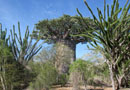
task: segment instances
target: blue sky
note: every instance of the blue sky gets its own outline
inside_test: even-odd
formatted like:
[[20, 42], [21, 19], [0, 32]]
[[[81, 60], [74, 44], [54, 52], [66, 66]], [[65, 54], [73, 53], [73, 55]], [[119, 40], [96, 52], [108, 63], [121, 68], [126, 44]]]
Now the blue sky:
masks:
[[[72, 16], [77, 14], [76, 8], [78, 8], [81, 13], [86, 17], [91, 17], [91, 15], [87, 8], [86, 7], [83, 1], [84, 0], [0, 0], [0, 23], [2, 23], [4, 28], [6, 27], [8, 31], [9, 30], [12, 28], [13, 24], [17, 26], [17, 22], [20, 21], [21, 25], [21, 29], [23, 33], [25, 32], [27, 24], [28, 26], [29, 24], [29, 28], [31, 32], [32, 31], [34, 27], [34, 23], [35, 24], [39, 21], [45, 19], [50, 19], [57, 18], [63, 15], [64, 14], [72, 15]], [[96, 9], [97, 7], [103, 10], [103, 6], [104, 0], [87, 0], [87, 1], [89, 5], [92, 9], [95, 14], [97, 15], [97, 11]], [[77, 47], [77, 52], [76, 50], [77, 58], [78, 58], [82, 57], [84, 54], [88, 52], [86, 45], [87, 44], [78, 44]], [[119, 0], [120, 4], [120, 6], [123, 6], [125, 4], [126, 0]], [[105, 1], [109, 4], [112, 4], [113, 0], [107, 0]]]

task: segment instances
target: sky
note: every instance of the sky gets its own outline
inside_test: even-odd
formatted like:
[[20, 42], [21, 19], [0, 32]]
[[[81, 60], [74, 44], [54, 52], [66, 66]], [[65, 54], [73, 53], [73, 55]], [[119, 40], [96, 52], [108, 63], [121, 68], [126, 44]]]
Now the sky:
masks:
[[[5, 28], [7, 28], [8, 32], [11, 28], [12, 30], [13, 25], [15, 25], [17, 29], [17, 24], [19, 20], [21, 27], [21, 32], [24, 33], [26, 29], [27, 24], [29, 27], [30, 32], [32, 31], [35, 25], [39, 21], [46, 19], [52, 19], [57, 18], [63, 15], [63, 14], [67, 14], [73, 16], [78, 14], [76, 10], [77, 7], [81, 13], [82, 13], [84, 17], [92, 17], [90, 13], [85, 5], [83, 0], [0, 0], [0, 24], [1, 22], [3, 26], [3, 30]], [[103, 10], [104, 4], [103, 0], [86, 0], [94, 13], [97, 17], [97, 7], [102, 10]], [[90, 51], [87, 49], [86, 44], [79, 44], [78, 43], [76, 52], [77, 58], [80, 58], [85, 54]], [[124, 5], [127, 0], [119, 0], [120, 6], [124, 6]], [[107, 4], [111, 5], [113, 1], [114, 0], [106, 0]]]

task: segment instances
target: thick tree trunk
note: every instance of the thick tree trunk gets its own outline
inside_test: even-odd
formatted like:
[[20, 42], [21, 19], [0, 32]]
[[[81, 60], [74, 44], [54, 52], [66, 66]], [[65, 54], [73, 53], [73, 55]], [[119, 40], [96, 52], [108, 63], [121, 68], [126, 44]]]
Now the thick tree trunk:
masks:
[[68, 73], [69, 66], [72, 62], [76, 60], [76, 46], [75, 42], [73, 42], [69, 40], [59, 40], [58, 42], [57, 40], [56, 47], [56, 60], [55, 65], [59, 72], [59, 73], [63, 74], [61, 73]]
[[[57, 40], [56, 47], [56, 60], [55, 65], [59, 72], [59, 74], [69, 73], [68, 72], [70, 64], [72, 64], [76, 59], [76, 43], [70, 40], [59, 40], [58, 42]], [[79, 84], [78, 86], [79, 82], [77, 75], [74, 73], [72, 73], [72, 80], [73, 90], [79, 90]]]

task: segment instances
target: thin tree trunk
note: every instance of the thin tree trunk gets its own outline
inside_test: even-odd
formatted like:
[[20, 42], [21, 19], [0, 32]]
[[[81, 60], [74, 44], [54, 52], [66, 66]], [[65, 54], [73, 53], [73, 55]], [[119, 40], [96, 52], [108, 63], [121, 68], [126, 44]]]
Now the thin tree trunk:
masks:
[[13, 90], [13, 85], [11, 83], [11, 90]]
[[113, 90], [116, 90], [115, 86], [114, 75], [112, 68], [112, 65], [109, 65], [110, 75], [112, 83], [112, 86]]
[[83, 81], [85, 88], [85, 90], [89, 90], [87, 88], [87, 85], [84, 75], [82, 75]]
[[72, 86], [73, 84], [72, 90], [80, 90], [79, 79], [79, 73], [77, 72], [72, 72]]
[[118, 78], [117, 79], [118, 83], [117, 84], [117, 90], [121, 88], [122, 84], [122, 81], [124, 77], [124, 75], [123, 75]]
[[45, 88], [45, 90], [49, 90], [49, 88]]
[[119, 90], [121, 87], [122, 80], [120, 78], [118, 81], [117, 90]]
[[84, 83], [85, 87], [85, 90], [88, 90], [87, 87], [86, 83], [85, 85]]
[[4, 80], [1, 74], [0, 77], [3, 90], [6, 90], [6, 87], [4, 83]]

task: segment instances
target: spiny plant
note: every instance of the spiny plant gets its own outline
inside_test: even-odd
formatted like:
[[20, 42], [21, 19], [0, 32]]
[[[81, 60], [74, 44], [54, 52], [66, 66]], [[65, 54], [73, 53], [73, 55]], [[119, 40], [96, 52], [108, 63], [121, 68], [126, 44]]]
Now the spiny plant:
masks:
[[25, 65], [31, 60], [34, 55], [38, 53], [38, 52], [42, 47], [41, 43], [38, 47], [37, 45], [40, 39], [38, 38], [36, 42], [34, 44], [33, 41], [32, 36], [31, 38], [29, 33], [29, 29], [28, 25], [24, 36], [22, 39], [22, 37], [20, 28], [20, 24], [18, 21], [18, 35], [15, 31], [15, 27], [13, 24], [13, 30], [10, 30], [11, 34], [10, 44], [11, 44], [13, 54], [16, 60], [22, 64]]
[[[89, 36], [93, 42], [94, 43], [90, 42], [90, 44], [95, 48], [101, 49], [100, 50], [106, 59], [106, 63], [108, 64], [110, 72], [113, 89], [113, 90], [117, 90], [121, 87], [123, 83], [122, 83], [129, 74], [130, 64], [130, 17], [129, 13], [130, 5], [128, 0], [127, 1], [123, 8], [119, 7], [119, 3], [118, 0], [113, 0], [113, 5], [112, 3], [111, 8], [110, 10], [109, 5], [106, 5], [106, 0], [104, 0], [104, 13], [98, 8], [97, 7], [98, 14], [98, 18], [96, 17], [86, 1], [87, 0], [84, 0], [84, 2], [90, 12], [93, 17], [95, 23], [98, 28], [99, 26], [99, 30], [96, 30], [93, 34], [89, 33], [88, 35], [84, 35], [86, 37], [88, 37]], [[81, 13], [80, 13], [78, 9], [77, 10], [77, 11], [82, 18], [83, 20], [83, 17]], [[92, 26], [91, 28], [90, 26], [89, 28], [93, 30]], [[83, 34], [81, 34], [82, 37]]]
[[2, 43], [3, 42], [6, 47], [8, 45], [9, 37], [5, 37], [7, 36], [7, 29], [3, 30], [2, 29], [2, 24], [0, 22], [0, 42]]

